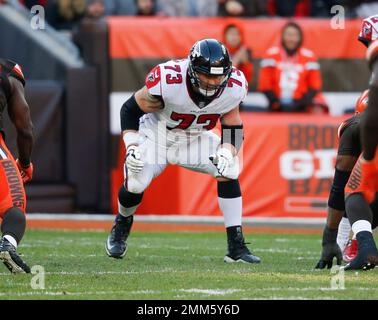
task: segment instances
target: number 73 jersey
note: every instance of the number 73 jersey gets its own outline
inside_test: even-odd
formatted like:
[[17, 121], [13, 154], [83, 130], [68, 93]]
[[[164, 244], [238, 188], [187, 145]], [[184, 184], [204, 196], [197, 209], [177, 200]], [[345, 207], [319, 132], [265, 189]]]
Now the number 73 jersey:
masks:
[[[231, 110], [238, 106], [242, 102], [246, 95], [248, 90], [248, 85], [243, 73], [234, 67], [228, 83], [222, 93], [206, 105], [201, 102], [197, 105], [192, 99], [189, 93], [188, 85], [191, 85], [187, 78], [187, 71], [189, 63], [188, 59], [182, 60], [172, 60], [157, 66], [147, 75], [145, 83], [149, 93], [152, 95], [161, 97], [164, 103], [164, 108], [157, 112], [146, 114], [141, 119], [141, 123], [147, 128], [157, 128], [158, 123], [163, 123], [168, 130], [177, 129], [181, 129], [184, 135], [188, 130], [192, 133], [213, 129], [216, 126], [218, 119]], [[174, 130], [180, 134], [179, 130]]]

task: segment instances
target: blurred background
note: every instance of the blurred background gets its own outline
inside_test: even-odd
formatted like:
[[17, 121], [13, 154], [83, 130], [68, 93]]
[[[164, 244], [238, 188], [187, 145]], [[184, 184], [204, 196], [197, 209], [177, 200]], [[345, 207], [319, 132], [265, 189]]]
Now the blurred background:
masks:
[[[243, 71], [249, 83], [249, 93], [241, 107], [245, 131], [241, 184], [244, 197], [244, 216], [279, 217], [324, 217], [337, 148], [337, 130], [340, 123], [353, 113], [355, 103], [361, 92], [367, 88], [370, 73], [364, 58], [365, 48], [357, 39], [363, 19], [378, 12], [378, 1], [299, 0], [12, 0], [0, 0], [0, 57], [17, 61], [22, 67], [27, 81], [26, 92], [35, 128], [36, 144], [33, 155], [35, 174], [33, 182], [27, 185], [28, 212], [71, 213], [115, 213], [118, 188], [123, 180], [124, 147], [120, 137], [119, 111], [123, 103], [132, 93], [143, 85], [146, 74], [156, 65], [167, 60], [185, 58], [195, 41], [209, 37], [223, 41], [231, 53], [234, 65]], [[153, 182], [138, 210], [138, 214], [193, 215], [221, 215], [217, 207], [216, 186], [212, 178], [171, 166]], [[15, 142], [16, 134], [7, 120], [7, 145], [16, 154]]]

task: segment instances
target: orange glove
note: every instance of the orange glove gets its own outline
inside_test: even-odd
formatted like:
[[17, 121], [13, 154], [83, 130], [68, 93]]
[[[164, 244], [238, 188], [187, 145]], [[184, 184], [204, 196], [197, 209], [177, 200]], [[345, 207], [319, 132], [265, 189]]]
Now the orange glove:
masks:
[[17, 158], [16, 163], [19, 170], [24, 184], [32, 180], [33, 174], [33, 164], [31, 163], [27, 166], [22, 165], [20, 161]]

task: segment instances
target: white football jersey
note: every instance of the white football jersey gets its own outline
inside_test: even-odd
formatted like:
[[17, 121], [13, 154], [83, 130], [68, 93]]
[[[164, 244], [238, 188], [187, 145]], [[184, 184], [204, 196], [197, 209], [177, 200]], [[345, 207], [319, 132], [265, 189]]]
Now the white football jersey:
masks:
[[[157, 129], [158, 124], [166, 126], [167, 130], [176, 129], [182, 129], [183, 135], [188, 131], [193, 132], [213, 129], [216, 125], [218, 120], [226, 113], [238, 106], [242, 102], [246, 95], [248, 90], [248, 85], [244, 75], [240, 70], [233, 68], [231, 76], [224, 90], [220, 95], [205, 106], [196, 105], [190, 96], [187, 85], [187, 72], [189, 61], [187, 58], [182, 60], [172, 60], [158, 65], [147, 75], [145, 83], [150, 94], [156, 96], [160, 96], [164, 102], [164, 108], [157, 112], [145, 114], [140, 121], [144, 128]], [[179, 134], [180, 130], [173, 130]]]

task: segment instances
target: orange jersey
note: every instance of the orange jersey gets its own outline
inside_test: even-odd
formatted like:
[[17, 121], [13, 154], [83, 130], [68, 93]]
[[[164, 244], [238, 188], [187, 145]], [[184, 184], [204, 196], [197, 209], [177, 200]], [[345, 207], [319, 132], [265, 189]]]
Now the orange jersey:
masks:
[[259, 78], [258, 89], [260, 91], [273, 91], [279, 99], [291, 99], [295, 100], [303, 97], [307, 93], [309, 89], [320, 90], [322, 86], [319, 63], [313, 53], [309, 50], [301, 47], [296, 54], [292, 56], [288, 56], [283, 48], [273, 47], [267, 51], [267, 55], [261, 62], [260, 74]]
[[26, 206], [26, 199], [24, 187], [21, 176], [14, 159], [9, 151], [6, 146], [2, 135], [0, 133], [0, 218], [2, 218], [7, 210], [13, 207], [19, 207], [24, 213]]

